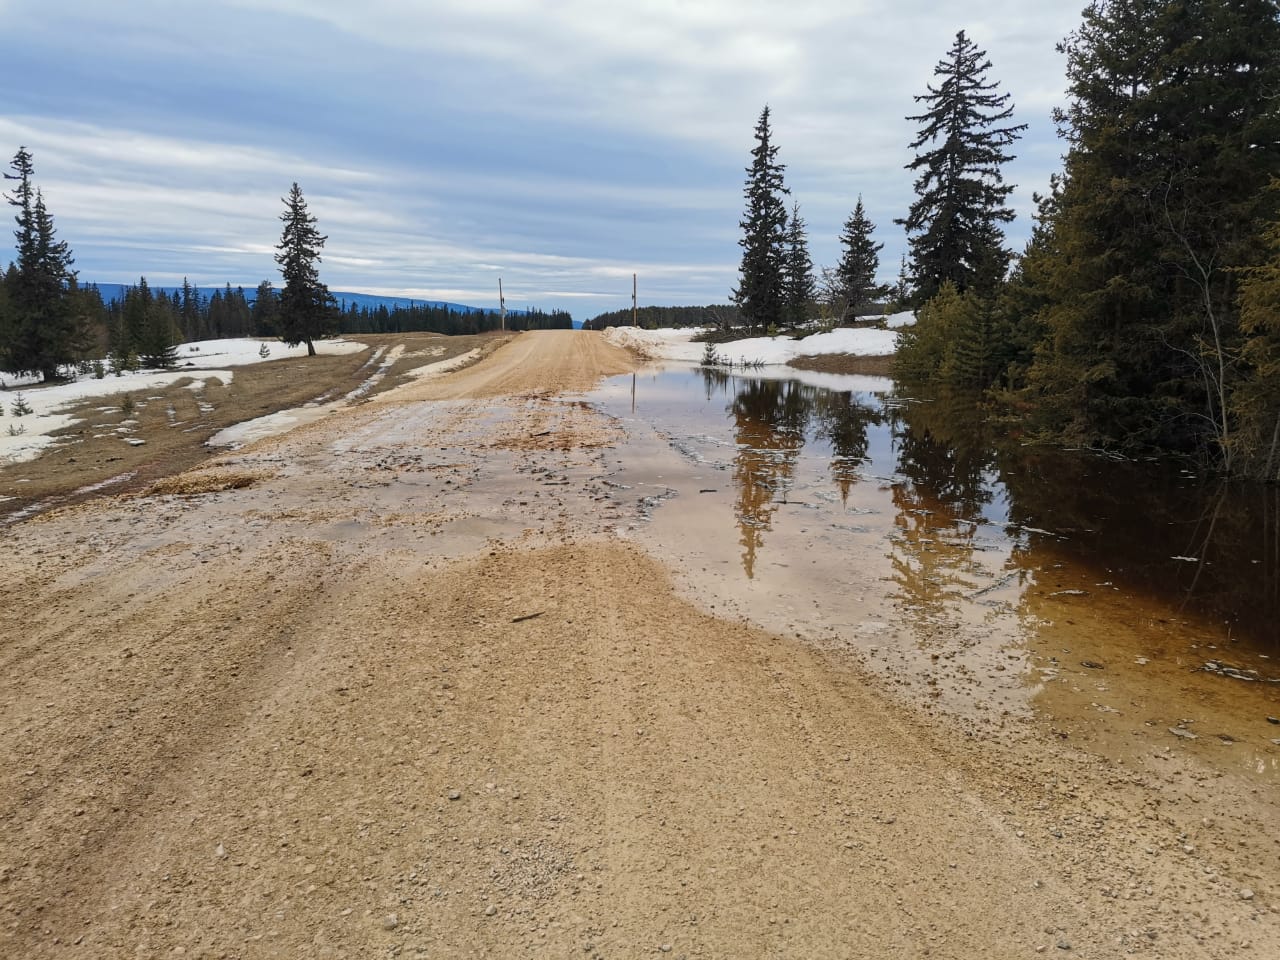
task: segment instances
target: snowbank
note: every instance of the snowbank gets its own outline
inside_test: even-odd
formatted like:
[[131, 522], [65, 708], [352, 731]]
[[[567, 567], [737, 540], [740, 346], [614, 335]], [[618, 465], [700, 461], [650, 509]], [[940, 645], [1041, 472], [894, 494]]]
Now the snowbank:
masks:
[[[826, 333], [812, 335], [801, 340], [794, 340], [788, 337], [767, 337], [746, 339], [715, 345], [716, 354], [727, 363], [782, 365], [797, 357], [833, 354], [849, 354], [865, 356], [881, 356], [895, 353], [897, 334], [891, 330], [839, 328]], [[606, 331], [605, 338], [619, 346], [630, 347], [650, 357], [698, 362], [703, 358], [705, 344], [692, 342], [692, 338], [702, 331], [698, 328], [647, 330], [628, 327], [614, 327]]]
[[[62, 411], [67, 407], [92, 398], [104, 398], [104, 405], [119, 406], [124, 394], [166, 387], [181, 379], [195, 378], [194, 388], [202, 388], [206, 380], [217, 378], [226, 384], [235, 376], [231, 370], [184, 370], [171, 371], [138, 371], [118, 377], [110, 375], [101, 380], [91, 378], [45, 387], [12, 388], [0, 392], [0, 404], [4, 405], [4, 416], [0, 418], [0, 462], [21, 462], [33, 459], [56, 441], [50, 434], [75, 423], [77, 418]], [[30, 413], [18, 416], [13, 409], [20, 400], [31, 409]]]
[[[264, 341], [245, 338], [198, 342], [179, 346], [179, 368], [165, 371], [144, 370], [98, 379], [89, 376], [73, 382], [44, 386], [35, 385], [32, 379], [0, 372], [0, 405], [4, 407], [0, 422], [0, 463], [14, 463], [32, 460], [56, 441], [50, 434], [76, 422], [76, 418], [64, 412], [67, 407], [95, 397], [109, 398], [103, 405], [119, 406], [123, 394], [166, 387], [184, 378], [192, 378], [191, 390], [202, 390], [207, 381], [215, 378], [230, 383], [235, 374], [229, 368], [285, 357], [305, 356], [305, 345], [290, 348], [279, 342], [267, 342], [269, 356], [259, 355]], [[366, 349], [366, 345], [354, 341], [328, 340], [316, 342], [317, 352], [325, 354], [346, 354]], [[14, 414], [19, 395], [32, 412], [21, 416]]]
[[[307, 356], [306, 344], [290, 347], [280, 342], [243, 338], [194, 342], [178, 346], [179, 364], [184, 365], [190, 363], [198, 367], [214, 365], [221, 366], [241, 366], [275, 359]], [[315, 341], [315, 345], [318, 355], [339, 355], [357, 352], [366, 348], [367, 344], [339, 339]], [[264, 342], [268, 346], [269, 356], [263, 358], [258, 354]]]

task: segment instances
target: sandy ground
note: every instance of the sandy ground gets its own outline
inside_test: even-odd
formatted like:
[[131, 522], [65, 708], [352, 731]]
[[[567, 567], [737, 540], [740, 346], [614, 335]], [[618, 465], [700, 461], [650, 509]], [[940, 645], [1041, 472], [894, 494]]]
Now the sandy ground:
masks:
[[520, 335], [468, 370], [414, 382], [136, 495], [82, 504], [9, 527], [0, 559], [0, 742], [0, 957], [898, 957], [1278, 957], [1276, 824], [1260, 819], [1273, 801], [1246, 781], [1199, 770], [1170, 783], [1054, 741], [971, 738], [888, 697], [839, 655], [711, 615], [675, 589], [664, 563], [615, 535], [650, 507], [610, 486], [621, 426], [562, 394], [631, 368], [633, 359], [586, 332]]

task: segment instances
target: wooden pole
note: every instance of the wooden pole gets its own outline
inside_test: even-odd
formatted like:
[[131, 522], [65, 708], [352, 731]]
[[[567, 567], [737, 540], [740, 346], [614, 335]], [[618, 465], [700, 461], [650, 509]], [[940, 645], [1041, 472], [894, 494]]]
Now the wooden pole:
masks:
[[637, 293], [637, 283], [636, 274], [633, 272], [633, 326], [638, 326]]
[[501, 278], [499, 278], [499, 291], [500, 305], [501, 327], [502, 331], [505, 332], [505, 323], [506, 311]]

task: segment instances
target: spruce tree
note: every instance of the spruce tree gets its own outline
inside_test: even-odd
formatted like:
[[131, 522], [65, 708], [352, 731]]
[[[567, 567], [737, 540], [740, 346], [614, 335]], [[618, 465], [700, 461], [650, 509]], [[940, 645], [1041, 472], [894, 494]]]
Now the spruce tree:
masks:
[[148, 321], [148, 316], [154, 297], [145, 276], [140, 278], [139, 283], [124, 290], [118, 342], [113, 345], [115, 352], [122, 357], [134, 353], [141, 354]]
[[909, 147], [918, 153], [906, 169], [920, 172], [914, 185], [916, 196], [905, 219], [896, 221], [908, 231], [916, 304], [929, 300], [949, 280], [962, 292], [971, 287], [990, 288], [1003, 277], [1011, 255], [1004, 248], [1001, 226], [1015, 216], [1005, 203], [1014, 186], [1004, 184], [1000, 168], [1014, 157], [1004, 149], [1016, 141], [1026, 125], [1003, 125], [1014, 113], [1007, 94], [997, 94], [998, 84], [985, 79], [992, 64], [961, 30], [946, 57], [936, 65], [934, 75], [941, 81], [913, 99], [928, 106], [924, 113], [906, 118], [920, 124], [919, 134]]
[[771, 142], [770, 111], [766, 104], [754, 131], [756, 145], [751, 152], [752, 162], [748, 168], [744, 193], [747, 203], [746, 211], [740, 225], [744, 233], [738, 244], [743, 248], [739, 285], [732, 295], [749, 327], [762, 329], [783, 321], [785, 299], [783, 278], [786, 247], [786, 209], [781, 196], [789, 192], [783, 183], [784, 165], [777, 161], [778, 147]]
[[837, 276], [844, 293], [845, 315], [841, 320], [847, 322], [868, 314], [874, 303], [888, 295], [887, 287], [877, 282], [876, 276], [879, 269], [879, 253], [883, 246], [874, 242], [872, 238], [876, 226], [866, 216], [863, 200], [859, 195], [855, 208], [845, 223], [840, 239], [843, 250], [841, 259], [837, 267]]
[[8, 273], [16, 273], [16, 269], [11, 264], [10, 271], [0, 274], [0, 361], [4, 358], [7, 352], [7, 345], [10, 338], [11, 318]]
[[67, 243], [57, 240], [53, 217], [47, 210], [41, 191], [33, 185], [34, 168], [31, 154], [21, 146], [11, 163], [12, 173], [5, 173], [3, 178], [17, 182], [7, 201], [16, 209], [16, 273], [9, 289], [9, 337], [5, 345], [4, 366], [13, 370], [39, 372], [45, 381], [57, 379], [61, 366], [74, 360], [81, 338], [67, 290], [74, 285], [75, 275], [71, 268], [73, 261]]
[[1068, 147], [1063, 178], [1048, 221], [1053, 258], [1040, 266], [1038, 298], [1047, 303], [1033, 317], [1047, 332], [1029, 376], [1030, 394], [1046, 429], [1079, 442], [1138, 450], [1155, 448], [1207, 454], [1228, 470], [1236, 448], [1232, 392], [1248, 369], [1238, 362], [1243, 338], [1237, 301], [1240, 272], [1260, 263], [1262, 225], [1273, 215], [1275, 199], [1264, 187], [1280, 172], [1280, 115], [1274, 100], [1280, 85], [1280, 12], [1273, 0], [1098, 0], [1084, 10], [1082, 25], [1059, 47], [1067, 56], [1069, 105], [1056, 116]]
[[257, 287], [254, 301], [251, 307], [251, 316], [254, 336], [261, 337], [279, 336], [280, 332], [278, 321], [279, 305], [279, 297], [270, 280], [264, 280]]
[[1241, 352], [1248, 372], [1232, 394], [1233, 412], [1239, 426], [1237, 441], [1241, 464], [1248, 472], [1272, 482], [1280, 481], [1280, 220], [1271, 224], [1265, 235], [1268, 256], [1264, 262], [1246, 271], [1240, 289], [1241, 325], [1246, 338]]
[[787, 239], [783, 281], [786, 319], [793, 326], [803, 323], [807, 318], [808, 309], [815, 296], [815, 283], [813, 273], [813, 266], [808, 247], [805, 221], [800, 216], [799, 205], [795, 202], [787, 227]]
[[284, 225], [275, 260], [280, 266], [284, 286], [280, 299], [278, 316], [282, 339], [290, 346], [306, 343], [309, 357], [316, 355], [314, 340], [332, 336], [336, 330], [335, 302], [326, 285], [320, 282], [317, 267], [327, 237], [318, 232], [315, 217], [309, 214], [300, 188], [295, 181], [288, 197], [283, 199], [285, 210], [280, 219]]
[[187, 340], [198, 340], [205, 339], [206, 332], [204, 328], [205, 312], [202, 308], [202, 299], [197, 287], [191, 284], [185, 276], [180, 291], [178, 304], [182, 334]]
[[150, 299], [143, 309], [142, 326], [139, 339], [134, 348], [142, 365], [146, 367], [167, 369], [176, 366], [178, 359], [177, 345], [180, 340], [180, 331], [178, 325], [178, 315], [172, 301], [163, 292]]

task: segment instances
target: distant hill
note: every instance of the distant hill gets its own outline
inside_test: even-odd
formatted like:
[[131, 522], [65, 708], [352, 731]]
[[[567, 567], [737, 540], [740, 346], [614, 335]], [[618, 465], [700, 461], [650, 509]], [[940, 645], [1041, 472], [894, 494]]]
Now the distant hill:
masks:
[[[384, 296], [348, 291], [330, 291], [340, 306], [347, 307], [354, 303], [357, 307], [375, 309], [384, 305], [389, 310], [398, 306], [404, 308], [415, 306], [446, 307], [455, 312], [462, 313], [482, 312], [496, 313], [498, 309], [490, 307], [478, 307], [443, 301]], [[125, 290], [132, 284], [108, 283], [97, 283], [96, 286], [105, 302], [117, 301], [123, 298]], [[214, 292], [223, 293], [226, 286], [202, 286], [196, 288], [202, 297], [209, 298]], [[247, 301], [252, 304], [256, 298], [256, 285], [242, 288]], [[181, 290], [180, 286], [163, 286], [149, 285], [153, 291], [163, 290], [169, 295]], [[508, 315], [525, 315], [527, 310], [508, 308]]]

